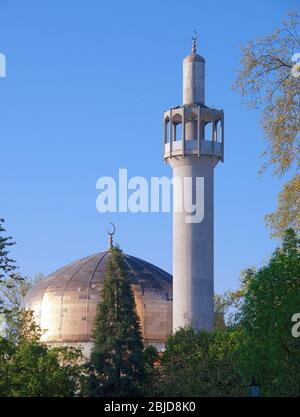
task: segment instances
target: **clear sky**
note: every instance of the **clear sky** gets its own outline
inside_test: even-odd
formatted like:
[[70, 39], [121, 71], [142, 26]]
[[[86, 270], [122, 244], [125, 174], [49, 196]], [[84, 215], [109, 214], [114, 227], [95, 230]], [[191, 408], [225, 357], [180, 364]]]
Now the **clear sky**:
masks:
[[128, 213], [98, 214], [95, 203], [98, 192], [95, 187], [97, 178], [104, 175], [117, 176], [119, 168], [127, 168], [129, 176], [140, 175], [145, 177], [171, 175], [171, 168], [162, 162], [162, 111], [182, 103], [182, 58], [190, 53], [191, 43], [190, 34], [195, 28], [199, 33], [198, 52], [206, 58], [206, 104], [225, 109], [225, 163], [217, 166], [215, 173], [215, 288], [218, 292], [237, 287], [240, 270], [250, 265], [260, 265], [270, 256], [277, 242], [270, 239], [264, 223], [264, 215], [274, 209], [281, 181], [272, 177], [270, 171], [259, 179], [257, 174], [262, 161], [260, 154], [265, 146], [259, 125], [259, 112], [243, 107], [239, 95], [230, 89], [239, 65], [240, 44], [272, 31], [279, 26], [286, 11], [297, 9], [297, 0], [232, 1], [166, 1], [26, 0], [0, 0], [0, 51], [7, 56], [7, 78], [0, 78], [0, 162], [1, 166], [0, 215], [6, 219], [6, 227], [17, 243], [13, 253], [23, 274], [49, 273], [71, 261], [105, 249], [107, 245], [106, 227], [109, 221], [115, 222], [117, 228], [116, 239], [125, 252], [149, 261], [171, 272], [172, 242], [172, 214]]

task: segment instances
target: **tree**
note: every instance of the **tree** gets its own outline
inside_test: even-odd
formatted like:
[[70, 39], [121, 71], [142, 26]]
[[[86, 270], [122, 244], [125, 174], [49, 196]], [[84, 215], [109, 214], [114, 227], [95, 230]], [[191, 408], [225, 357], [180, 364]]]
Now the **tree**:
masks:
[[227, 327], [231, 327], [236, 326], [240, 323], [241, 317], [241, 309], [243, 305], [244, 296], [246, 292], [250, 282], [254, 275], [256, 270], [254, 266], [241, 270], [240, 286], [236, 291], [228, 290], [222, 295], [218, 294], [215, 295], [215, 328], [221, 330]]
[[[3, 226], [4, 222], [4, 218], [0, 218], [0, 288], [8, 288], [10, 284], [8, 281], [8, 278], [13, 277], [13, 273], [16, 268], [15, 262], [9, 255], [9, 248], [15, 244], [11, 236], [6, 236], [3, 234], [7, 231]], [[3, 305], [3, 300], [0, 293], [0, 313], [6, 310]]]
[[295, 174], [293, 178], [284, 185], [282, 190], [278, 196], [278, 205], [277, 209], [274, 213], [266, 215], [267, 224], [269, 228], [273, 230], [273, 237], [280, 237], [283, 231], [288, 228], [292, 225], [299, 233], [300, 229], [300, 174]]
[[160, 375], [159, 370], [160, 356], [156, 348], [152, 345], [148, 345], [144, 350], [144, 354], [145, 376], [143, 386], [143, 392], [145, 396], [150, 396], [152, 397], [159, 396], [161, 391], [160, 386]]
[[292, 177], [285, 185], [279, 196], [278, 208], [273, 214], [266, 216], [267, 223], [273, 232], [273, 236], [281, 237], [287, 227], [293, 227], [298, 233], [300, 229], [300, 177], [299, 173], [300, 161], [300, 78], [295, 68], [299, 70], [299, 65], [293, 65], [292, 56], [300, 49], [300, 38], [297, 32], [297, 27], [299, 23], [299, 16], [295, 13], [288, 13], [288, 20], [283, 23], [282, 27], [270, 35], [259, 38], [256, 42], [250, 41], [242, 48], [241, 69], [233, 86], [245, 98], [248, 105], [258, 107], [262, 107], [261, 124], [268, 146], [263, 155], [268, 155], [268, 160], [262, 169], [271, 164], [274, 168], [274, 174], [280, 176], [290, 171]]
[[34, 278], [26, 277], [22, 277], [19, 273], [15, 273], [6, 279], [6, 285], [1, 287], [0, 288], [0, 296], [2, 300], [2, 315], [0, 312], [1, 326], [0, 333], [6, 337], [10, 338], [18, 332], [19, 311], [21, 306], [22, 301], [27, 292], [39, 281], [44, 278], [44, 274], [37, 274]]
[[190, 327], [178, 330], [174, 335], [169, 337], [161, 362], [161, 379], [160, 384], [162, 391], [162, 395], [175, 397], [179, 396], [238, 396], [243, 395], [245, 390], [241, 383], [241, 379], [236, 366], [236, 360], [235, 353], [237, 340], [236, 333], [233, 329], [219, 330], [210, 333], [206, 331], [197, 331]]
[[6, 281], [6, 285], [0, 288], [0, 295], [3, 301], [3, 305], [6, 311], [18, 310], [21, 306], [22, 301], [25, 296], [30, 289], [44, 277], [43, 273], [36, 274], [33, 278], [29, 277], [23, 277], [18, 273], [16, 273], [12, 276], [8, 277]]
[[22, 397], [56, 397], [73, 396], [78, 394], [84, 385], [85, 379], [83, 368], [81, 364], [82, 358], [81, 352], [77, 349], [72, 347], [50, 348], [44, 344], [40, 343], [41, 329], [34, 323], [32, 312], [28, 311], [21, 311], [19, 314], [19, 331], [14, 339], [10, 340], [0, 337], [0, 396]]
[[91, 356], [91, 364], [94, 370], [90, 377], [88, 393], [92, 396], [129, 396], [141, 394], [140, 386], [144, 377], [144, 369], [143, 346], [140, 324], [135, 308], [135, 302], [129, 279], [127, 277], [127, 269], [122, 251], [114, 246], [111, 251], [111, 256], [106, 265], [103, 287], [101, 293], [101, 300], [98, 306], [93, 337], [94, 345]]
[[299, 368], [300, 354], [300, 341], [293, 336], [291, 331], [293, 323], [291, 319], [295, 313], [299, 313], [300, 287], [300, 261], [299, 240], [294, 230], [286, 230], [282, 246], [275, 251], [268, 264], [256, 272], [250, 282], [245, 294], [241, 314], [241, 331], [239, 345], [240, 368], [245, 381], [249, 381], [253, 375], [261, 386], [262, 395], [289, 396], [300, 396], [300, 372]]

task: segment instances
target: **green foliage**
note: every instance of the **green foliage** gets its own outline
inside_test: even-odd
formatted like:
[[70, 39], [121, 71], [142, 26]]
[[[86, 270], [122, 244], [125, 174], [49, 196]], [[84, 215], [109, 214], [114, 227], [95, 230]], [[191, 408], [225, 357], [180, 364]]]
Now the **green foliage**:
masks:
[[[255, 267], [250, 267], [252, 268], [247, 268], [241, 271], [240, 283], [240, 287], [235, 291], [227, 290], [223, 295], [215, 294], [215, 329], [224, 329], [226, 326], [229, 327], [235, 326], [239, 324], [241, 317], [241, 309], [243, 304], [244, 296], [246, 292], [250, 282], [255, 273]], [[218, 315], [224, 318], [222, 323], [218, 318]]]
[[150, 396], [152, 397], [160, 395], [160, 382], [159, 378], [160, 376], [159, 369], [158, 365], [160, 360], [159, 354], [156, 348], [152, 345], [148, 345], [144, 350], [145, 377], [142, 385], [143, 389], [144, 396]]
[[139, 395], [141, 391], [140, 387], [143, 380], [145, 371], [144, 366], [142, 335], [138, 316], [135, 309], [135, 302], [133, 292], [127, 276], [127, 269], [122, 251], [114, 247], [111, 251], [111, 256], [106, 265], [105, 277], [101, 295], [101, 300], [98, 306], [93, 337], [94, 345], [91, 357], [91, 363], [94, 370], [91, 374], [89, 384], [89, 396], [124, 396]]
[[256, 272], [250, 281], [243, 301], [241, 316], [241, 331], [239, 343], [239, 354], [241, 370], [246, 382], [254, 375], [261, 386], [262, 395], [295, 396], [300, 396], [300, 371], [299, 367], [300, 355], [300, 343], [298, 339], [293, 337], [291, 333], [292, 323], [291, 319], [293, 314], [300, 312], [300, 262], [299, 241], [294, 231], [287, 230], [281, 249], [277, 249], [267, 265]]
[[275, 175], [281, 175], [290, 170], [296, 171], [291, 180], [287, 182], [279, 196], [278, 208], [274, 213], [267, 216], [267, 224], [273, 231], [273, 236], [281, 236], [287, 227], [292, 227], [299, 233], [300, 215], [300, 178], [299, 174], [300, 162], [300, 77], [293, 77], [291, 71], [293, 64], [291, 60], [294, 53], [299, 50], [300, 40], [297, 30], [299, 23], [299, 15], [295, 13], [289, 13], [288, 18], [281, 27], [271, 34], [249, 42], [242, 48], [241, 67], [233, 87], [246, 99], [249, 106], [262, 107], [261, 124], [267, 143], [267, 148], [264, 153], [269, 159], [263, 168], [269, 165], [273, 166]]
[[82, 364], [80, 365], [82, 358], [81, 353], [78, 349], [66, 347], [58, 348], [50, 348], [39, 342], [41, 334], [39, 327], [34, 322], [32, 313], [28, 311], [19, 312], [19, 319], [18, 326], [19, 332], [14, 341], [2, 338], [0, 338], [0, 396], [19, 397], [56, 397], [73, 396], [81, 390], [85, 381]]
[[[15, 261], [9, 257], [9, 251], [10, 247], [14, 245], [15, 243], [10, 236], [6, 236], [3, 234], [7, 231], [3, 226], [4, 222], [4, 218], [0, 218], [0, 288], [7, 288], [10, 284], [7, 282], [8, 278], [13, 276], [13, 272], [16, 268]], [[0, 313], [6, 310], [3, 304], [3, 300], [0, 293]]]
[[2, 299], [3, 304], [2, 305], [3, 308], [1, 317], [2, 321], [2, 335], [7, 338], [13, 339], [15, 334], [17, 336], [19, 329], [19, 313], [21, 306], [22, 301], [24, 297], [29, 290], [34, 285], [44, 277], [43, 274], [37, 274], [34, 278], [26, 277], [22, 277], [18, 272], [12, 276], [7, 278], [5, 287], [3, 284], [0, 288], [0, 296]]
[[237, 342], [237, 338], [236, 331], [231, 329], [221, 330], [217, 330], [211, 333], [204, 331], [195, 331], [192, 327], [188, 327], [179, 330], [173, 335], [169, 337], [161, 362], [161, 379], [160, 383], [163, 395], [175, 397], [186, 396], [238, 396], [243, 395], [245, 390], [241, 383], [241, 379], [237, 370], [235, 354]]
[[154, 367], [155, 363], [159, 361], [159, 355], [157, 350], [154, 346], [150, 345], [148, 345], [144, 350], [144, 356], [145, 368], [151, 369]]
[[273, 231], [272, 236], [281, 238], [288, 227], [291, 227], [298, 232], [300, 232], [300, 174], [296, 174], [284, 185], [282, 190], [278, 196], [278, 203], [276, 211], [274, 213], [266, 215], [266, 219], [268, 227]]

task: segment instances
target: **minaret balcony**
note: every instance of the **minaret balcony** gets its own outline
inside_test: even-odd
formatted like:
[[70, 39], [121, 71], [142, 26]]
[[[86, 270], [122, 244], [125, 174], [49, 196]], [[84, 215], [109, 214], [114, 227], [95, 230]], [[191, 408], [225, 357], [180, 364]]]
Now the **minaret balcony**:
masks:
[[194, 106], [183, 106], [170, 109], [163, 114], [163, 125], [164, 129], [163, 148], [163, 156], [165, 160], [176, 156], [195, 155], [201, 156], [208, 155], [217, 157], [224, 162], [224, 114], [223, 110], [219, 110], [202, 106], [192, 105]]

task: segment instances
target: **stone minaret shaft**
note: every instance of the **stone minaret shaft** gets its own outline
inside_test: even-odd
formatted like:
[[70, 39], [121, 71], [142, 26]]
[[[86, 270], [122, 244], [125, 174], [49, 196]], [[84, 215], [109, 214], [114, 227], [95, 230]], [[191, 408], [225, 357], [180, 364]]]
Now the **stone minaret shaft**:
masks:
[[[196, 193], [196, 177], [201, 178], [204, 183], [204, 192], [201, 196], [204, 201], [204, 216], [201, 222], [188, 222], [185, 210], [174, 210], [173, 215], [173, 327], [174, 331], [183, 326], [190, 325], [197, 329], [212, 330], [214, 319], [214, 249], [213, 245], [214, 225], [214, 169], [219, 160], [223, 161], [224, 151], [224, 111], [207, 107], [204, 103], [205, 97], [205, 59], [197, 54], [194, 39], [192, 53], [184, 58], [183, 65], [183, 105], [166, 111], [163, 116], [164, 132], [164, 159], [173, 169], [173, 179], [178, 177], [179, 181], [174, 180], [173, 197], [174, 207], [183, 207], [182, 201], [185, 193], [191, 193], [194, 200]], [[190, 177], [192, 182], [192, 190], [182, 187], [186, 177]]]

